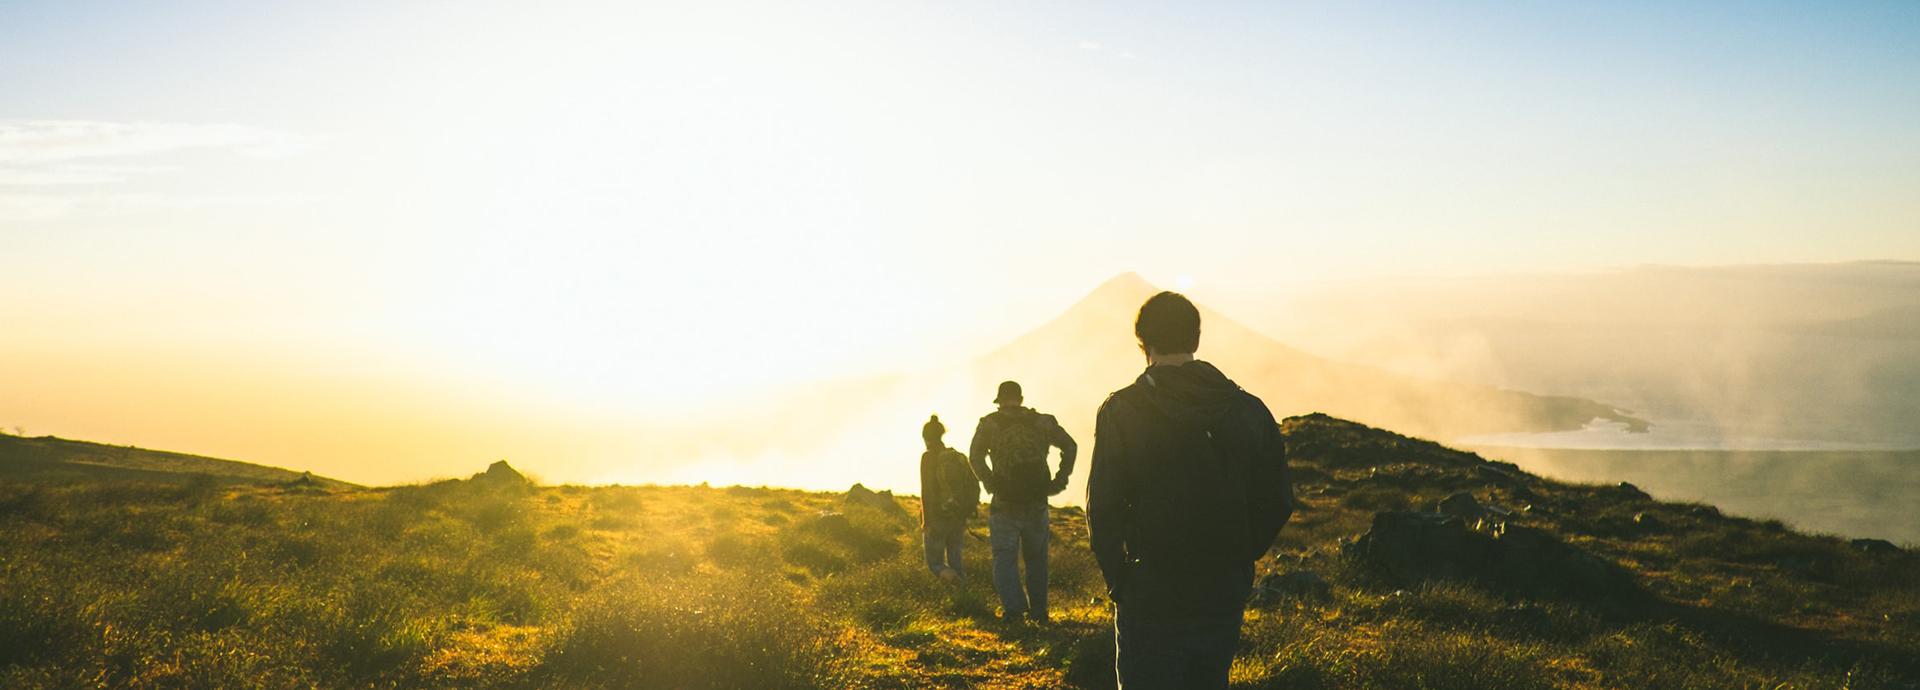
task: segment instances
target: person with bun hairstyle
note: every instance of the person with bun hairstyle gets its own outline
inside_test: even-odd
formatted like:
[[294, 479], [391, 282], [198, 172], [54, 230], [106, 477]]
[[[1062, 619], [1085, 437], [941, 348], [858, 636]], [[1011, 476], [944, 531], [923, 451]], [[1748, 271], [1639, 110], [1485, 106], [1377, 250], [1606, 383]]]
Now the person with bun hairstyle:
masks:
[[921, 515], [926, 563], [933, 574], [948, 582], [957, 582], [964, 574], [962, 551], [966, 521], [977, 512], [981, 490], [966, 455], [944, 444], [945, 426], [934, 414], [922, 428], [926, 449], [920, 461], [921, 493]]

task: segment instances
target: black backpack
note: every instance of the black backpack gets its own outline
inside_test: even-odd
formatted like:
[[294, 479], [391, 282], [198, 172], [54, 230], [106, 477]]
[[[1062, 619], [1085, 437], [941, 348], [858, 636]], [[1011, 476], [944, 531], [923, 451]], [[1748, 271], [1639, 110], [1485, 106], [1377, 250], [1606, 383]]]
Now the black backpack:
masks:
[[996, 497], [1011, 500], [1044, 498], [1050, 495], [1052, 476], [1047, 460], [1057, 422], [1050, 416], [1027, 411], [1018, 413], [997, 413], [988, 417], [992, 433], [991, 467]]
[[1262, 434], [1246, 405], [1240, 406], [1207, 426], [1173, 419], [1144, 404], [1135, 406], [1140, 415], [1155, 417], [1150, 431], [1131, 438], [1147, 446], [1139, 457], [1156, 459], [1130, 469], [1137, 474], [1131, 498], [1135, 512], [1128, 538], [1130, 555], [1172, 570], [1199, 569], [1244, 563], [1249, 549], [1250, 502], [1248, 494], [1252, 461], [1261, 448]]

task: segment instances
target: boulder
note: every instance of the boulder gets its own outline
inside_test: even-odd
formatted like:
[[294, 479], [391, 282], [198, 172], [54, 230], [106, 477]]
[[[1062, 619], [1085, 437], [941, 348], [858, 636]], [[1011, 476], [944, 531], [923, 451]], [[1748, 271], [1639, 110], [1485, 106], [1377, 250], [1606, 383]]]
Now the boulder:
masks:
[[1537, 595], [1586, 600], [1633, 598], [1640, 592], [1629, 574], [1618, 565], [1563, 542], [1543, 530], [1511, 524], [1500, 524], [1493, 527], [1494, 557], [1487, 565], [1492, 572], [1483, 578], [1508, 590]]
[[869, 489], [862, 484], [856, 482], [843, 496], [842, 501], [845, 506], [864, 506], [878, 510], [886, 514], [902, 516], [907, 515], [908, 511], [899, 503], [890, 490], [876, 492]]
[[1635, 485], [1627, 482], [1621, 482], [1613, 489], [1617, 494], [1627, 499], [1637, 501], [1647, 501], [1652, 500], [1652, 497]]
[[1476, 582], [1493, 589], [1515, 595], [1584, 600], [1638, 599], [1641, 591], [1624, 568], [1565, 543], [1541, 529], [1490, 521], [1480, 521], [1481, 530], [1470, 529], [1460, 517], [1433, 513], [1388, 512], [1376, 514], [1370, 530], [1344, 547], [1346, 554], [1400, 586], [1411, 586], [1431, 580], [1460, 580]]
[[1870, 538], [1852, 539], [1849, 544], [1854, 550], [1873, 555], [1894, 555], [1904, 553], [1901, 548], [1886, 540]]
[[1465, 520], [1472, 520], [1484, 516], [1487, 512], [1483, 506], [1468, 492], [1457, 492], [1438, 502], [1434, 512], [1461, 518]]
[[1391, 511], [1376, 513], [1369, 531], [1344, 546], [1345, 553], [1376, 569], [1396, 583], [1415, 583], [1432, 579], [1464, 579], [1476, 574], [1480, 563], [1490, 555], [1491, 540], [1471, 532], [1460, 518], [1436, 513]]
[[532, 483], [522, 474], [513, 468], [504, 459], [493, 463], [483, 472], [475, 475], [471, 480], [491, 485], [510, 486], [528, 486]]

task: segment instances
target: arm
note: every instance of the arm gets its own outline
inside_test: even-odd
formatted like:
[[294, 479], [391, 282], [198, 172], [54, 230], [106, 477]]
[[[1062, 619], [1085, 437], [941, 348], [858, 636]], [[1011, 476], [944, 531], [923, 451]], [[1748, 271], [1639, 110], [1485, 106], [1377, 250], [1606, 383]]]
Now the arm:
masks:
[[1260, 449], [1251, 468], [1249, 487], [1249, 560], [1256, 560], [1265, 555], [1294, 510], [1294, 499], [1286, 455], [1285, 442], [1270, 412], [1261, 404], [1254, 421], [1262, 426]]
[[938, 462], [931, 462], [927, 454], [923, 454], [920, 464], [921, 495], [920, 508], [921, 525], [924, 529], [927, 525], [927, 517], [930, 504], [937, 500], [940, 493], [939, 487]]
[[1058, 472], [1054, 476], [1052, 489], [1055, 494], [1065, 490], [1068, 479], [1075, 465], [1077, 453], [1077, 445], [1075, 441], [1058, 422], [1050, 417], [1051, 429], [1049, 442], [1060, 450], [1061, 459]]
[[984, 420], [977, 426], [969, 450], [969, 463], [975, 476], [981, 483], [984, 490], [989, 493], [994, 493], [996, 488], [992, 480], [991, 470], [987, 463], [987, 457], [991, 450], [990, 435], [986, 429], [988, 423]]
[[1086, 510], [1090, 545], [1106, 583], [1109, 597], [1118, 601], [1123, 594], [1126, 573], [1124, 540], [1131, 518], [1131, 506], [1128, 500], [1124, 481], [1125, 447], [1122, 442], [1121, 425], [1115, 404], [1110, 398], [1098, 413], [1088, 481]]

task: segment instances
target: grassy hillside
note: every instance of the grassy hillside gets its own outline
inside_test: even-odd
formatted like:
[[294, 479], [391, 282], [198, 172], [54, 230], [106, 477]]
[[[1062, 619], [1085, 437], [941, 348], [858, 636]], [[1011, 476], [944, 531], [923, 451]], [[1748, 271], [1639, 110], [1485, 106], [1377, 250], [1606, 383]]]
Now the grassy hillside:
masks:
[[333, 488], [345, 488], [351, 485], [328, 478], [307, 476], [302, 473], [280, 468], [186, 454], [71, 440], [48, 436], [30, 438], [0, 434], [0, 479], [70, 480], [75, 481], [111, 480], [141, 480], [157, 482], [210, 481], [221, 483], [278, 483], [302, 480]]
[[[920, 566], [912, 498], [874, 505], [829, 494], [758, 488], [532, 486], [500, 471], [483, 478], [379, 489], [327, 489], [130, 481], [54, 484], [0, 478], [0, 687], [588, 687], [731, 688], [1110, 687], [1110, 619], [1077, 510], [1056, 510], [1052, 568], [1056, 623], [1035, 629], [995, 623], [982, 525], [972, 527], [970, 575], [959, 587], [939, 584]], [[1260, 569], [1268, 574], [1233, 672], [1238, 688], [1908, 688], [1920, 682], [1920, 562], [1911, 552], [1869, 552], [1840, 539], [1795, 533], [1779, 525], [1724, 516], [1707, 506], [1657, 503], [1626, 487], [1555, 484], [1433, 444], [1315, 415], [1285, 422], [1304, 507]], [[1496, 558], [1497, 570], [1456, 563], [1451, 574], [1419, 570], [1448, 556], [1431, 548], [1413, 561], [1391, 559], [1386, 530], [1353, 538], [1394, 520], [1415, 520]], [[1463, 490], [1476, 499], [1480, 528], [1408, 515]], [[1532, 565], [1515, 554], [1538, 552], [1559, 559]]]

